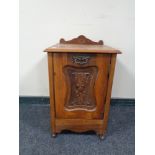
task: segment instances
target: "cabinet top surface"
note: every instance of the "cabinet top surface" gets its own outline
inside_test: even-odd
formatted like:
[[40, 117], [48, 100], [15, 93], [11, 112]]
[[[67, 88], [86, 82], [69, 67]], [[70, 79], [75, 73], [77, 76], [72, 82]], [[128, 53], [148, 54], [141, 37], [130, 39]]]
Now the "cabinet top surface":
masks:
[[99, 42], [95, 42], [89, 39], [82, 35], [77, 38], [71, 39], [73, 40], [65, 41], [64, 39], [60, 39], [60, 43], [54, 45], [44, 50], [46, 52], [63, 52], [61, 53], [65, 52], [72, 53], [72, 52], [79, 53], [77, 52], [84, 53], [107, 53], [116, 54], [120, 54], [122, 53], [118, 50], [114, 48], [104, 45], [103, 41], [101, 39]]
[[91, 53], [113, 53], [120, 54], [122, 53], [118, 50], [105, 45], [87, 45], [77, 44], [79, 45], [73, 44], [58, 44], [54, 45], [46, 49], [45, 48], [45, 52], [76, 52]]

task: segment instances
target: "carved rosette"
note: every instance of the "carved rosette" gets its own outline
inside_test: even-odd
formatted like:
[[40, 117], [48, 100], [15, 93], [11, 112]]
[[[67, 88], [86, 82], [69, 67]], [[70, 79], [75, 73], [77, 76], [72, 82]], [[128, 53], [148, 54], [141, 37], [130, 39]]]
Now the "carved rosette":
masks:
[[90, 67], [80, 68], [68, 66], [67, 65], [64, 69], [64, 72], [66, 77], [68, 89], [67, 94], [65, 107], [69, 110], [83, 109], [84, 110], [91, 110], [95, 108], [96, 106], [96, 102], [94, 94], [94, 88], [95, 82], [97, 75], [97, 67]]

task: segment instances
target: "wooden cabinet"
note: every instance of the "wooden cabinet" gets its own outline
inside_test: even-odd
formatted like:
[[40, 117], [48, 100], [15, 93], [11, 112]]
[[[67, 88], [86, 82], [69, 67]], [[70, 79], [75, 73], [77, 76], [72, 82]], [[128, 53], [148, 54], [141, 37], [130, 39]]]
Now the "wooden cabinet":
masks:
[[116, 55], [121, 53], [121, 52], [113, 48], [103, 45], [103, 41], [95, 42], [81, 35], [77, 38], [67, 41], [63, 39], [60, 40], [60, 43], [46, 49], [45, 51], [48, 52], [49, 79], [50, 87], [50, 96], [51, 118], [51, 123], [53, 135], [54, 137], [56, 133], [59, 133], [64, 129], [71, 130], [77, 132], [81, 132], [91, 130], [95, 131], [102, 138], [103, 138], [107, 127], [108, 117], [110, 105], [111, 91], [116, 59]]

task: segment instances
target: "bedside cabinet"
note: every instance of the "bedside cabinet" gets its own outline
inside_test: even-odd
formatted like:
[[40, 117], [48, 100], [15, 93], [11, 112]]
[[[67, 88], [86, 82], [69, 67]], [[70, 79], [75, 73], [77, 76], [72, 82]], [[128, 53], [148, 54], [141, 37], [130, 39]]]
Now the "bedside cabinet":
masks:
[[109, 111], [112, 86], [113, 79], [116, 60], [116, 56], [121, 53], [120, 51], [110, 47], [104, 45], [103, 41], [95, 42], [82, 35], [77, 38], [67, 41], [61, 38], [59, 43], [46, 49], [45, 52], [47, 52], [48, 56], [49, 81], [50, 95], [51, 119], [52, 135], [54, 136], [59, 133], [63, 130], [70, 130], [76, 132], [83, 132], [91, 130], [95, 131], [103, 140], [107, 126]]

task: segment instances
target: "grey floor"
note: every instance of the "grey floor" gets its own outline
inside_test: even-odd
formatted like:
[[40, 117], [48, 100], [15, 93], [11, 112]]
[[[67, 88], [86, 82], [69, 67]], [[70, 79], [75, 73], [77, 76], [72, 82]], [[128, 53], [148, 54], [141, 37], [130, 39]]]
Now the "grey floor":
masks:
[[80, 134], [69, 132], [64, 132], [56, 137], [58, 138], [51, 138], [50, 133], [50, 128], [49, 104], [20, 104], [20, 155], [135, 155], [135, 137], [134, 132], [135, 134], [134, 127], [135, 123], [134, 118], [135, 113], [134, 106], [128, 105], [127, 106], [121, 105], [115, 105], [111, 106], [108, 130], [107, 134], [105, 139], [101, 141], [95, 134], [96, 133], [91, 132]]

